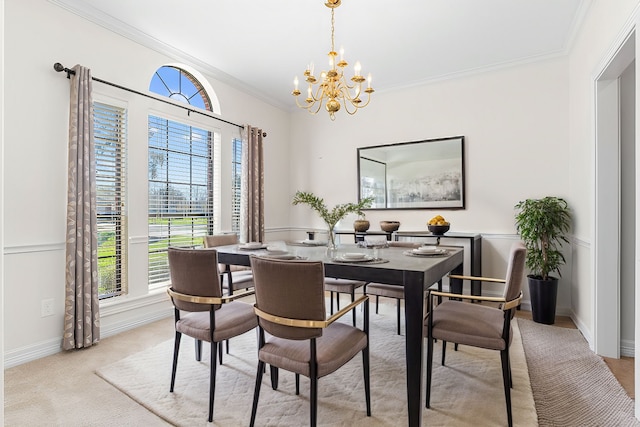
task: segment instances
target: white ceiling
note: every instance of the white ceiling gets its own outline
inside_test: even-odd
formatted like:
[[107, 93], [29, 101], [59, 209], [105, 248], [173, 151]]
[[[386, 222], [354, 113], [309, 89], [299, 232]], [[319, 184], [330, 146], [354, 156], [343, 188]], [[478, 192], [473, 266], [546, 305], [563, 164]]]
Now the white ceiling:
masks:
[[[567, 54], [574, 35], [591, 0], [344, 0], [335, 12], [335, 49], [344, 46], [346, 59], [351, 65], [360, 60], [365, 77], [369, 72], [373, 75], [372, 86], [379, 92], [465, 74]], [[323, 0], [164, 0], [50, 0], [50, 1], [143, 44], [189, 62], [222, 81], [246, 91], [279, 107], [293, 109], [295, 103], [291, 93], [294, 75], [300, 77], [309, 62], [314, 62], [316, 71], [325, 67], [330, 46], [330, 9], [325, 6]], [[350, 66], [346, 74], [353, 75]]]

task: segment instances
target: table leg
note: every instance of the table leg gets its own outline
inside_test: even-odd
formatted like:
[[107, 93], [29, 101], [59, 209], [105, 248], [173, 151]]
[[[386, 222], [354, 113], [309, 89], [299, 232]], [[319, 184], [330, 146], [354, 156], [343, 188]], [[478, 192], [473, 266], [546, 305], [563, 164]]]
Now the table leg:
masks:
[[424, 405], [422, 401], [423, 346], [424, 285], [423, 280], [423, 276], [412, 272], [404, 272], [403, 278], [405, 297], [405, 318], [406, 352], [407, 391], [408, 413], [408, 425], [412, 427], [422, 426], [422, 409]]

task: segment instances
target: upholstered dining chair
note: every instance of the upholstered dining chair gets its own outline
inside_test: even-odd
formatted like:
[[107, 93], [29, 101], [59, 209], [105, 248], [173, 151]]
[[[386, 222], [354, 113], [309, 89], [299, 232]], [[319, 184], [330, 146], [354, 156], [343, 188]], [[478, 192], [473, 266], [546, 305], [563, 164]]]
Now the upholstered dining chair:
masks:
[[236, 299], [253, 294], [253, 290], [223, 297], [218, 271], [216, 250], [190, 249], [169, 247], [168, 255], [171, 283], [168, 293], [174, 306], [175, 324], [175, 337], [170, 392], [174, 390], [180, 342], [183, 333], [196, 339], [196, 360], [201, 361], [201, 341], [211, 342], [210, 361], [210, 377], [208, 421], [212, 422], [217, 367], [218, 343], [249, 331], [257, 326], [257, 319], [252, 306]]
[[[383, 297], [396, 299], [397, 332], [399, 336], [401, 333], [401, 302], [404, 298], [404, 290], [402, 286], [398, 286], [373, 282], [371, 283], [367, 283], [364, 289], [364, 293], [368, 295], [375, 295], [375, 313], [378, 314], [379, 304], [379, 298]], [[412, 249], [420, 247], [422, 243], [416, 242], [402, 242], [392, 241], [387, 244], [391, 247], [396, 247]]]
[[[296, 374], [296, 394], [299, 394], [299, 375], [310, 377], [310, 426], [317, 426], [317, 412], [318, 380], [336, 371], [358, 354], [362, 353], [366, 407], [367, 416], [371, 415], [370, 400], [368, 296], [363, 296], [328, 318], [326, 314], [324, 282], [324, 264], [320, 261], [277, 260], [252, 256], [251, 261], [254, 277], [256, 302], [254, 308], [258, 318], [259, 329], [258, 364], [250, 426], [254, 426], [265, 364], [270, 364], [272, 383], [272, 388], [277, 389], [277, 369], [283, 369]], [[364, 304], [363, 329], [336, 321], [359, 304]]]
[[[509, 351], [512, 338], [512, 330], [511, 321], [522, 298], [521, 288], [525, 269], [526, 248], [522, 242], [516, 242], [511, 247], [505, 280], [501, 279], [456, 275], [449, 275], [450, 278], [465, 280], [476, 280], [487, 282], [504, 283], [505, 287], [501, 297], [494, 297], [458, 294], [431, 290], [429, 298], [429, 313], [426, 317], [427, 357], [426, 408], [430, 407], [432, 368], [434, 346], [433, 342], [438, 339], [442, 341], [442, 365], [445, 364], [446, 343], [449, 342], [500, 351], [508, 425], [512, 426], [511, 390], [512, 384]], [[446, 299], [434, 307], [434, 299], [439, 297]], [[483, 301], [479, 305], [469, 301]]]
[[[355, 291], [363, 286], [368, 282], [361, 281], [337, 278], [325, 277], [325, 291], [328, 291], [330, 295], [330, 314], [334, 314], [334, 295], [335, 297], [336, 311], [340, 311], [340, 293], [350, 294], [352, 304], [355, 300]], [[352, 311], [352, 320], [353, 326], [356, 326], [356, 313], [355, 308]]]
[[[227, 294], [231, 295], [236, 291], [240, 289], [248, 290], [253, 287], [253, 276], [250, 267], [225, 264], [219, 264], [222, 288], [227, 290]], [[237, 234], [222, 234], [208, 235], [203, 238], [204, 248], [214, 248], [218, 246], [222, 246], [231, 245], [239, 243]]]

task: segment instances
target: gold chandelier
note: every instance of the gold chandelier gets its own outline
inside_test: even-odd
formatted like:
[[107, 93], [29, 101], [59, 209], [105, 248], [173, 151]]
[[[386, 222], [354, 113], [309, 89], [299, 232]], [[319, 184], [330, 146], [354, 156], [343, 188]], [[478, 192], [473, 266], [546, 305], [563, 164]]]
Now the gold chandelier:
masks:
[[[319, 83], [313, 74], [315, 68], [311, 63], [304, 72], [305, 81], [308, 83], [307, 96], [304, 104], [300, 104], [299, 99], [301, 92], [298, 88], [299, 81], [297, 75], [294, 80], [294, 89], [292, 93], [296, 98], [296, 104], [301, 108], [305, 109], [312, 114], [316, 114], [324, 103], [326, 109], [329, 113], [331, 120], [335, 120], [335, 113], [340, 110], [342, 102], [348, 114], [354, 115], [359, 109], [369, 105], [371, 94], [375, 91], [371, 86], [371, 73], [366, 80], [361, 74], [361, 66], [358, 61], [354, 66], [354, 75], [350, 80], [354, 83], [350, 85], [344, 75], [344, 68], [349, 64], [343, 59], [344, 49], [340, 49], [340, 58], [337, 62], [338, 53], [334, 49], [334, 10], [341, 4], [341, 0], [328, 0], [324, 5], [331, 9], [331, 50], [328, 54], [329, 58], [329, 71], [322, 71]], [[362, 101], [360, 97], [363, 92], [367, 94], [366, 103]], [[368, 79], [367, 88], [362, 91], [362, 83]], [[319, 86], [313, 88], [317, 82]], [[351, 106], [353, 110], [349, 111]]]

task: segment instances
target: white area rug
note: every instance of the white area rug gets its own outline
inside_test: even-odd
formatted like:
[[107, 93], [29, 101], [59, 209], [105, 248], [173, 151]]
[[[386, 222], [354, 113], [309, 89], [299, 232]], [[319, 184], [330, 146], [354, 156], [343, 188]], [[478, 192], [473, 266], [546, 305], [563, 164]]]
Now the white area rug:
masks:
[[[209, 362], [209, 344], [203, 345], [203, 362], [195, 362], [193, 339], [183, 336], [174, 393], [169, 393], [173, 340], [100, 368], [97, 374], [136, 401], [165, 420], [177, 426], [215, 425], [220, 426], [245, 426], [249, 424], [257, 364], [257, 334], [253, 331], [231, 340], [231, 353], [224, 355], [224, 365], [218, 368], [213, 424], [207, 423]], [[371, 303], [370, 325], [372, 417], [366, 417], [361, 356], [357, 357], [332, 375], [319, 379], [318, 424], [324, 426], [400, 426], [407, 425], [405, 355], [404, 336], [396, 336], [395, 303], [380, 305], [380, 314], [376, 314]], [[506, 409], [503, 389], [499, 352], [461, 346], [457, 352], [449, 344], [445, 368], [440, 365], [441, 346], [438, 342], [434, 356], [434, 375], [432, 385], [431, 409], [423, 409], [423, 426], [506, 426]], [[294, 375], [280, 370], [279, 390], [272, 390], [268, 373], [264, 374], [256, 423], [260, 426], [294, 426], [309, 425], [308, 379], [301, 377], [301, 394], [296, 397]], [[537, 417], [519, 329], [514, 321], [514, 339], [511, 347], [513, 420], [515, 426], [538, 426]], [[352, 317], [349, 313], [343, 320], [350, 323]], [[357, 323], [361, 325], [361, 312]]]

